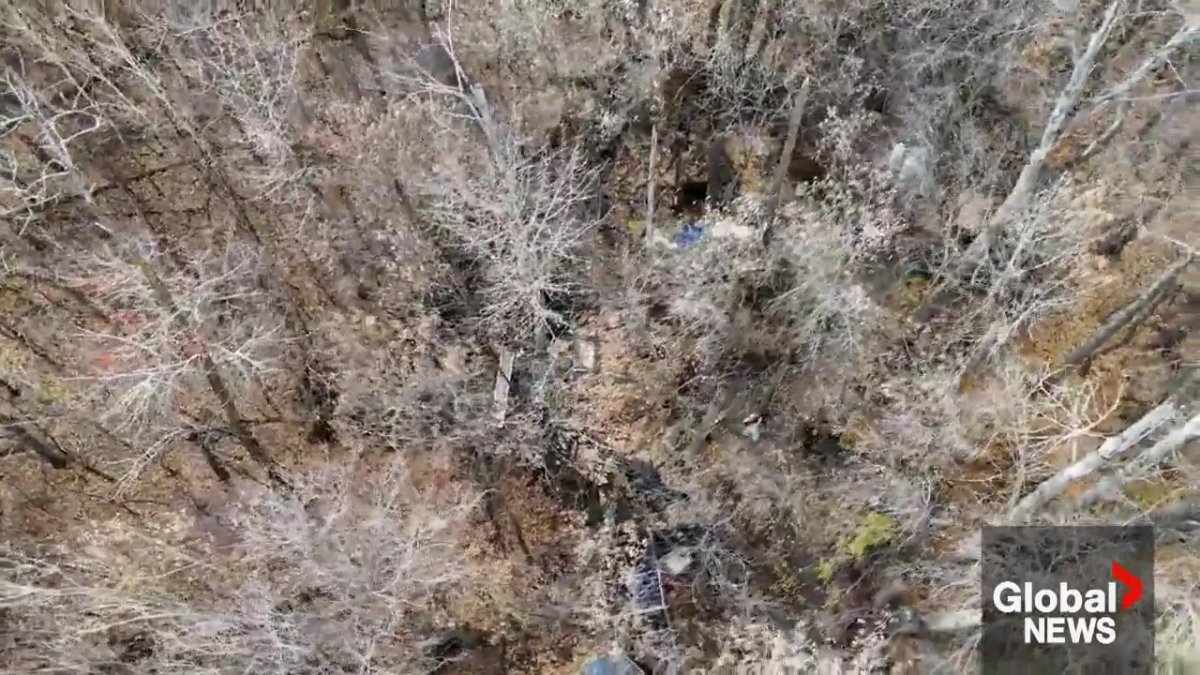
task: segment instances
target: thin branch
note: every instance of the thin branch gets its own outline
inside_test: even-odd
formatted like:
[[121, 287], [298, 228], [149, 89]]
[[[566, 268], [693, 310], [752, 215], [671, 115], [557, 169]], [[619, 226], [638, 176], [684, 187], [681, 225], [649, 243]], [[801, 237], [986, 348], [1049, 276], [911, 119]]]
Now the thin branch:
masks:
[[810, 80], [807, 76], [802, 84], [799, 92], [795, 95], [784, 146], [780, 157], [775, 168], [765, 201], [763, 223], [764, 230], [763, 237], [764, 243], [768, 242], [779, 200], [779, 194], [786, 176], [797, 142], [799, 129], [809, 95], [810, 85]]
[[1129, 109], [1128, 103], [1122, 102], [1119, 106], [1115, 115], [1113, 121], [1103, 134], [1089, 144], [1087, 148], [1080, 154], [1076, 161], [1081, 162], [1088, 159], [1093, 156], [1109, 142], [1122, 127]]
[[1200, 415], [1196, 415], [1186, 423], [1176, 428], [1121, 469], [1113, 476], [1106, 477], [1097, 482], [1081, 499], [1081, 507], [1086, 508], [1098, 502], [1108, 499], [1125, 485], [1141, 476], [1149, 469], [1161, 463], [1185, 444], [1200, 436]]
[[1186, 501], [1152, 511], [1144, 515], [1157, 529], [1160, 537], [1165, 534], [1184, 535], [1200, 528], [1200, 503], [1195, 502], [1193, 497], [1193, 501]]
[[512, 374], [515, 358], [515, 353], [510, 350], [501, 348], [499, 356], [499, 361], [493, 390], [494, 416], [498, 422], [503, 423], [507, 415], [509, 394]]
[[1038, 146], [1031, 154], [1028, 162], [1021, 172], [1014, 187], [991, 220], [989, 230], [1002, 226], [1024, 210], [1042, 175], [1047, 157], [1062, 137], [1062, 133], [1073, 116], [1098, 54], [1111, 32], [1124, 5], [1124, 0], [1115, 0], [1109, 6], [1099, 27], [1091, 35], [1086, 50], [1076, 62], [1069, 80], [1060, 94], [1048, 119]]
[[1119, 435], [1109, 438], [1099, 448], [1082, 459], [1064, 468], [1050, 478], [1038, 485], [1036, 489], [1021, 500], [1008, 515], [1008, 521], [1015, 524], [1025, 521], [1034, 513], [1064, 492], [1069, 485], [1088, 476], [1137, 445], [1174, 416], [1177, 408], [1173, 402], [1166, 402], [1155, 408]]
[[645, 221], [644, 236], [646, 242], [652, 242], [655, 232], [655, 224], [654, 220], [655, 210], [656, 163], [658, 151], [658, 129], [656, 123], [651, 129], [651, 145], [648, 166], [647, 189], [647, 201]]
[[1175, 279], [1193, 260], [1193, 254], [1189, 251], [1185, 258], [1171, 267], [1145, 291], [1142, 295], [1114, 314], [1087, 339], [1064, 358], [1064, 365], [1068, 368], [1078, 366], [1086, 362], [1114, 335], [1124, 327], [1129, 324], [1162, 293], [1173, 283]]
[[56, 469], [66, 468], [70, 463], [71, 457], [62, 452], [61, 448], [53, 448], [37, 436], [20, 421], [6, 415], [0, 415], [0, 437], [8, 436], [14, 439], [20, 447], [31, 451]]
[[1200, 26], [1192, 26], [1184, 25], [1171, 38], [1143, 61], [1136, 70], [1120, 83], [1107, 90], [1093, 101], [1094, 105], [1100, 106], [1112, 101], [1125, 98], [1129, 93], [1136, 86], [1152, 72], [1168, 60], [1172, 52], [1190, 43], [1200, 37]]

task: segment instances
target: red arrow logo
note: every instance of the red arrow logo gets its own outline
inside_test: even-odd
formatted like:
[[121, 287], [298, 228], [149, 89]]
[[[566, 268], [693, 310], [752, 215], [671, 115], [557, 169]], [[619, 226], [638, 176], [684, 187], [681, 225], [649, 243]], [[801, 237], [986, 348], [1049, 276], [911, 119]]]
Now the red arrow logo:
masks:
[[1143, 582], [1136, 576], [1117, 562], [1115, 560], [1112, 564], [1112, 573], [1114, 578], [1129, 589], [1122, 599], [1122, 610], [1128, 610], [1141, 600], [1144, 594]]

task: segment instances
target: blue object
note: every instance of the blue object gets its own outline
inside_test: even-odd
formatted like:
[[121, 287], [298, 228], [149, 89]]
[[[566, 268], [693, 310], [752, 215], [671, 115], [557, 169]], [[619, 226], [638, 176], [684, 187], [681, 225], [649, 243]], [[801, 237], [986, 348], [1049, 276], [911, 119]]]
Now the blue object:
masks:
[[641, 670], [635, 666], [624, 657], [595, 656], [585, 664], [582, 671], [582, 675], [641, 675]]
[[686, 224], [675, 237], [675, 243], [681, 248], [687, 248], [693, 246], [701, 240], [707, 227], [706, 223], [702, 221]]

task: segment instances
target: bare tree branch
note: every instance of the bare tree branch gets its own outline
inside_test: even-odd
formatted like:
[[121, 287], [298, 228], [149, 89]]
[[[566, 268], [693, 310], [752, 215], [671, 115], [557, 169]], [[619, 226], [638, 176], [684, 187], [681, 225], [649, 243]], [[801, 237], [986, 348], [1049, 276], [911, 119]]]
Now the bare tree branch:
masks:
[[1108, 38], [1125, 4], [1125, 0], [1114, 0], [1108, 7], [1099, 26], [1091, 35], [1084, 53], [1077, 59], [1069, 79], [1059, 96], [1045, 126], [1040, 142], [1031, 154], [1029, 160], [1019, 175], [1015, 185], [992, 218], [988, 230], [1003, 226], [1025, 209], [1041, 178], [1047, 157], [1058, 142], [1074, 114], [1099, 52]]
[[1139, 67], [1118, 84], [1110, 88], [1092, 101], [1094, 106], [1099, 107], [1109, 102], [1121, 99], [1125, 97], [1152, 72], [1168, 60], [1172, 53], [1196, 40], [1200, 35], [1200, 25], [1189, 25], [1185, 24], [1165, 43], [1143, 60]]
[[810, 78], [806, 77], [793, 99], [793, 105], [789, 119], [787, 135], [781, 154], [774, 170], [768, 190], [764, 198], [763, 235], [763, 241], [768, 243], [779, 200], [779, 195], [795, 150], [800, 126], [807, 103], [810, 87]]
[[1068, 354], [1064, 359], [1064, 366], [1069, 367], [1078, 366], [1092, 357], [1109, 339], [1132, 321], [1173, 283], [1175, 279], [1193, 260], [1193, 255], [1190, 251], [1183, 259], [1164, 272], [1142, 295], [1114, 314], [1087, 339]]
[[1119, 106], [1110, 125], [1101, 135], [1091, 142], [1088, 146], [1079, 156], [1076, 161], [1083, 161], [1093, 156], [1103, 149], [1122, 127], [1129, 109], [1129, 105], [1123, 101]]
[[1147, 471], [1165, 461], [1168, 457], [1190, 441], [1200, 436], [1200, 414], [1174, 429], [1163, 438], [1131, 460], [1117, 471], [1115, 475], [1102, 478], [1080, 499], [1080, 507], [1086, 508], [1096, 503], [1110, 498], [1128, 483], [1145, 475]]
[[648, 165], [646, 208], [644, 238], [646, 242], [652, 242], [655, 234], [655, 205], [656, 167], [658, 151], [658, 127], [656, 123], [651, 130], [651, 144]]
[[1022, 523], [1048, 503], [1063, 493], [1069, 485], [1090, 475], [1141, 442], [1176, 415], [1175, 403], [1167, 402], [1155, 408], [1119, 435], [1109, 438], [1100, 447], [1077, 462], [1066, 467], [1040, 484], [1011, 510], [1007, 517], [1008, 523]]

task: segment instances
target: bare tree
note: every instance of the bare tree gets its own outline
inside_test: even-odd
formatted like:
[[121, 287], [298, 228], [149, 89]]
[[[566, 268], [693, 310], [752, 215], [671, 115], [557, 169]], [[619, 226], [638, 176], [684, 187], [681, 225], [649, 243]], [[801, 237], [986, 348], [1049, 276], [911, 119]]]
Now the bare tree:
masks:
[[[1021, 217], [1022, 212], [1031, 205], [1035, 191], [1040, 187], [1047, 160], [1052, 150], [1061, 142], [1077, 116], [1083, 94], [1098, 58], [1110, 35], [1126, 10], [1125, 0], [1115, 0], [1108, 5], [1098, 26], [1090, 35], [1081, 53], [1073, 46], [1074, 65], [1069, 78], [1058, 97], [1043, 129], [1041, 139], [1017, 179], [1016, 183], [992, 218], [988, 232], [1005, 227], [1011, 222]], [[1094, 98], [1093, 106], [1099, 108], [1124, 97], [1156, 68], [1166, 62], [1174, 52], [1188, 45], [1200, 36], [1200, 26], [1193, 25], [1195, 17], [1183, 16], [1184, 23], [1177, 32], [1124, 79]], [[1104, 140], [1085, 151], [1085, 155], [1093, 155]], [[1110, 139], [1113, 133], [1105, 132]]]
[[[125, 473], [125, 481], [134, 479], [168, 445], [189, 431], [179, 415], [195, 414], [204, 408], [203, 397], [217, 394], [213, 404], [217, 409], [242, 399], [276, 370], [281, 346], [286, 341], [280, 319], [258, 309], [267, 299], [255, 289], [255, 276], [261, 272], [253, 250], [240, 246], [210, 258], [191, 261], [190, 269], [148, 274], [149, 269], [171, 270], [152, 247], [140, 242], [118, 242], [101, 250], [79, 251], [61, 273], [63, 281], [92, 295], [114, 320], [105, 331], [86, 331], [79, 336], [92, 345], [88, 352], [94, 354], [94, 361], [76, 381], [87, 385], [86, 392], [99, 419], [118, 431], [130, 433], [134, 437], [155, 439]], [[255, 321], [245, 321], [246, 313], [257, 313]]]
[[[554, 151], [531, 152], [523, 147], [514, 129], [507, 128], [492, 108], [481, 85], [471, 80], [456, 58], [453, 34], [446, 28], [438, 34], [438, 43], [453, 65], [453, 78], [447, 83], [416, 63], [396, 77], [412, 101], [433, 100], [426, 106], [428, 123], [438, 130], [438, 141], [427, 158], [430, 174], [412, 183], [425, 205], [424, 216], [481, 268], [484, 284], [478, 291], [482, 301], [480, 316], [484, 326], [498, 338], [520, 340], [544, 335], [562, 326], [566, 318], [552, 306], [578, 294], [584, 251], [599, 221], [587, 211], [594, 172], [581, 148], [569, 147]], [[482, 156], [465, 146], [473, 134], [481, 134], [488, 152]]]
[[[151, 228], [141, 203], [124, 179], [103, 162], [89, 168], [78, 157], [91, 139], [118, 132], [120, 121], [140, 116], [139, 108], [111, 79], [114, 69], [123, 69], [153, 93], [162, 92], [155, 77], [140, 66], [125, 44], [100, 17], [67, 8], [98, 41], [107, 60], [98, 63], [89, 53], [46, 33], [19, 11], [10, 18], [18, 47], [30, 53], [17, 64], [43, 56], [49, 64], [32, 73], [6, 67], [6, 82], [20, 92], [11, 128], [26, 135], [35, 151], [26, 160], [38, 176], [59, 176], [55, 181], [17, 182], [10, 188], [23, 190], [18, 214], [26, 225], [15, 234], [38, 243], [46, 238], [43, 223], [52, 202], [81, 203], [80, 243], [91, 247], [106, 238], [115, 240], [115, 250], [75, 250], [75, 257], [51, 261], [51, 276], [85, 294], [94, 294], [110, 315], [110, 330], [89, 336], [107, 343], [98, 357], [101, 374], [87, 373], [100, 399], [115, 393], [101, 419], [120, 417], [122, 426], [158, 425], [168, 404], [180, 406], [181, 383], [200, 383], [214, 399], [214, 408], [251, 457], [276, 471], [239, 410], [237, 378], [244, 383], [271, 370], [262, 348], [282, 337], [271, 321], [252, 327], [235, 318], [240, 308], [252, 304], [255, 294], [241, 283], [253, 278], [254, 253], [232, 250], [178, 271], [149, 243]], [[128, 223], [113, 223], [97, 195], [101, 187], [129, 196], [136, 216]], [[132, 466], [128, 476], [135, 477], [179, 432], [177, 427], [164, 433], [159, 426], [154, 443]], [[100, 79], [107, 87], [98, 91], [77, 81], [77, 71]], [[56, 71], [69, 76], [63, 83], [50, 79]], [[66, 253], [72, 243], [54, 243], [59, 252]], [[110, 182], [97, 187], [97, 173]], [[64, 122], [77, 127], [64, 135]]]
[[[192, 552], [171, 541], [147, 540], [168, 570], [162, 574], [122, 568], [75, 550], [48, 558], [35, 558], [6, 548], [0, 554], [0, 601], [12, 640], [0, 643], [1, 673], [87, 672], [119, 661], [164, 672], [234, 673], [249, 670], [269, 673], [326, 672], [331, 668], [397, 672], [437, 663], [424, 649], [440, 640], [439, 616], [474, 573], [461, 536], [476, 502], [471, 494], [451, 492], [435, 496], [417, 485], [399, 459], [374, 472], [372, 485], [356, 484], [354, 463], [320, 466], [296, 479], [295, 492], [285, 495], [251, 487], [218, 515], [238, 544]], [[193, 599], [179, 592], [189, 574], [208, 575], [206, 593]]]

